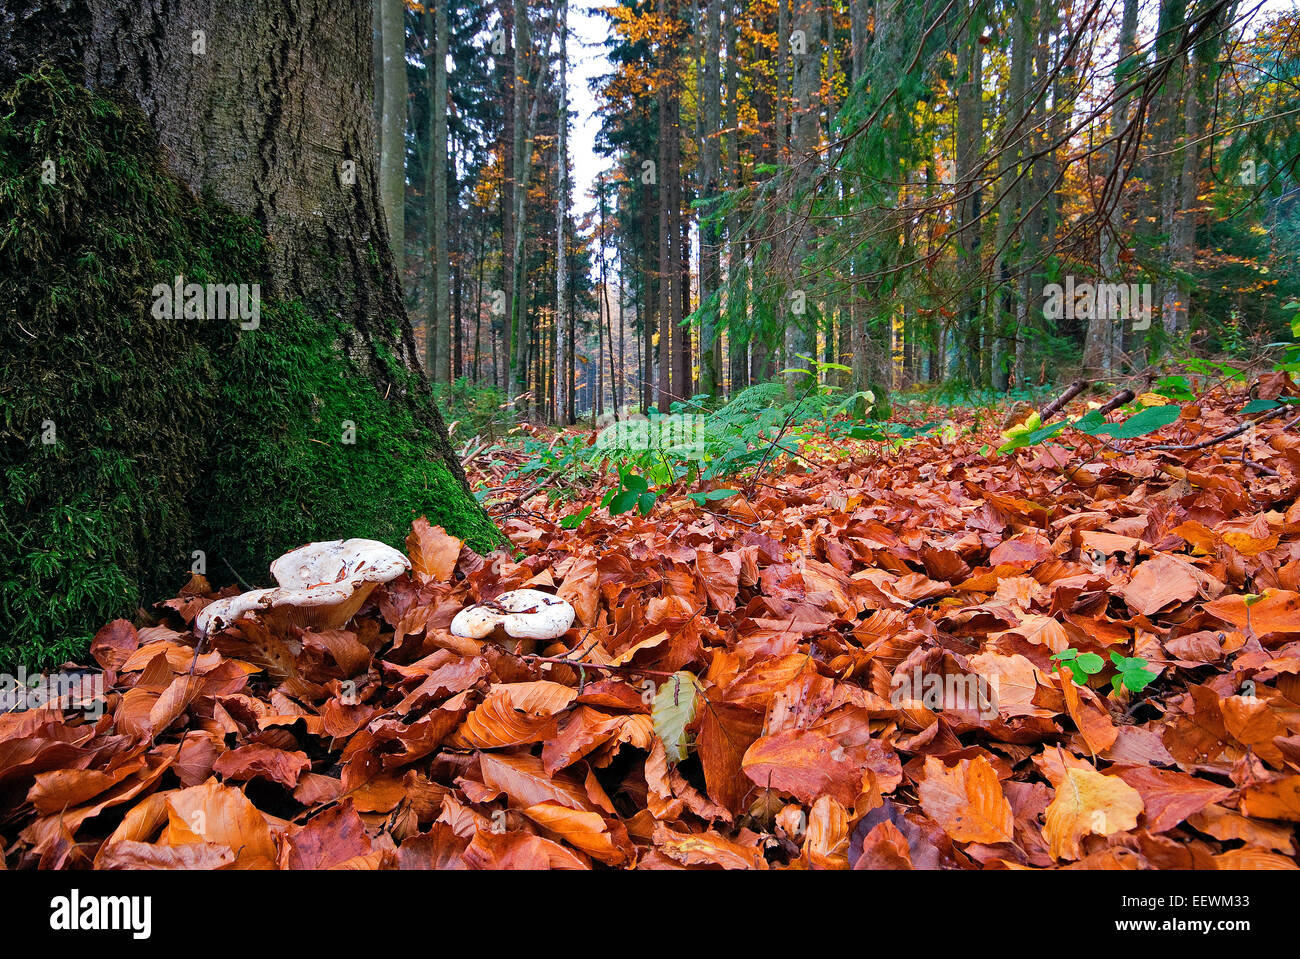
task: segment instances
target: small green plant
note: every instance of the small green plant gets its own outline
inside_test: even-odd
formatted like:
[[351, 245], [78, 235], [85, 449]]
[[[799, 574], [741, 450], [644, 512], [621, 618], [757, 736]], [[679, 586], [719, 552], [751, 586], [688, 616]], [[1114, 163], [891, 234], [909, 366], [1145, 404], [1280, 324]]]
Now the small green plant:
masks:
[[1102, 657], [1094, 653], [1081, 653], [1078, 649], [1068, 648], [1050, 657], [1057, 663], [1058, 670], [1063, 666], [1067, 669], [1076, 684], [1086, 685], [1089, 676], [1099, 673], [1104, 666], [1105, 662]]
[[644, 517], [651, 513], [658, 495], [650, 490], [648, 480], [644, 476], [622, 468], [619, 475], [619, 485], [607, 491], [601, 502], [611, 516], [621, 515], [635, 509]]
[[1155, 673], [1146, 668], [1149, 663], [1142, 657], [1123, 657], [1113, 651], [1109, 657], [1119, 672], [1110, 680], [1116, 692], [1125, 689], [1131, 692], [1138, 692], [1151, 683], [1156, 677]]
[[[1140, 657], [1128, 657], [1112, 652], [1109, 658], [1117, 671], [1110, 681], [1115, 691], [1140, 692], [1156, 678], [1156, 674], [1148, 669], [1148, 661]], [[1100, 655], [1093, 653], [1082, 653], [1074, 648], [1068, 648], [1051, 656], [1058, 670], [1063, 667], [1067, 670], [1076, 684], [1086, 685], [1089, 677], [1100, 673], [1105, 666], [1105, 661]]]

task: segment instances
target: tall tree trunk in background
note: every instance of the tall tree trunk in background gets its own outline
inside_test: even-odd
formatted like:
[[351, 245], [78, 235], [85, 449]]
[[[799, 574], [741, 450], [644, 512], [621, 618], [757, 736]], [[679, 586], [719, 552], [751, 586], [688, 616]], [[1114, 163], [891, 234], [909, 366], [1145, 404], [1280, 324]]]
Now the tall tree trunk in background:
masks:
[[[509, 398], [514, 399], [528, 390], [528, 373], [532, 344], [528, 299], [524, 291], [524, 248], [528, 185], [530, 181], [533, 146], [549, 61], [550, 31], [546, 32], [537, 45], [535, 67], [532, 62], [534, 54], [527, 16], [527, 0], [516, 0], [515, 13], [516, 48], [515, 105], [514, 224], [514, 290], [510, 326], [513, 331], [513, 374], [510, 378]], [[535, 396], [529, 400], [529, 409], [537, 404]], [[550, 23], [553, 29], [558, 21], [558, 12]]]
[[868, 24], [870, 17], [874, 16], [875, 0], [848, 0], [851, 22], [851, 57], [852, 81], [854, 86], [863, 73], [866, 61], [867, 45], [869, 33]]
[[1166, 268], [1179, 274], [1170, 277], [1162, 301], [1162, 322], [1167, 336], [1180, 336], [1187, 333], [1191, 288], [1184, 275], [1193, 265], [1200, 145], [1200, 85], [1197, 74], [1203, 67], [1198, 51], [1188, 51], [1184, 61], [1180, 95], [1183, 117], [1180, 145], [1169, 157], [1169, 175], [1167, 180], [1168, 202], [1166, 206], [1165, 229], [1167, 238]]
[[[1019, 219], [1022, 232], [1019, 263], [1020, 287], [1017, 299], [1017, 332], [1015, 368], [1018, 381], [1013, 386], [1028, 386], [1027, 356], [1040, 312], [1042, 285], [1042, 265], [1038, 262], [1046, 237], [1044, 206], [1045, 179], [1043, 175], [1046, 165], [1041, 156], [1025, 171], [1021, 186]], [[1038, 0], [1030, 6], [1033, 14], [1028, 23], [1030, 45], [1025, 53], [1032, 63], [1026, 111], [1032, 115], [1026, 122], [1026, 152], [1029, 157], [1046, 148], [1047, 104], [1046, 87], [1051, 66], [1047, 61], [1046, 22], [1051, 16], [1051, 0]]]
[[[558, 331], [565, 313], [566, 281], [565, 223], [567, 200], [567, 72], [567, 0], [560, 0], [559, 18], [559, 81], [557, 97], [557, 162], [555, 210], [556, 216], [556, 304], [555, 323]], [[570, 327], [565, 338], [571, 351], [574, 330]]]
[[691, 334], [684, 321], [689, 312], [690, 243], [689, 238], [689, 225], [683, 215], [683, 176], [681, 152], [681, 96], [685, 83], [681, 66], [681, 45], [684, 39], [680, 24], [680, 0], [669, 0], [669, 14], [675, 40], [670, 46], [670, 59], [673, 94], [669, 99], [670, 134], [668, 142], [669, 162], [667, 185], [671, 226], [670, 271], [672, 278], [671, 334], [673, 368], [671, 378], [671, 392], [676, 400], [688, 398], [693, 392], [691, 382]]
[[957, 357], [964, 357], [969, 383], [979, 385], [981, 376], [978, 328], [980, 298], [978, 293], [981, 201], [982, 192], [976, 167], [981, 151], [983, 124], [982, 51], [978, 38], [982, 25], [981, 4], [976, 0], [971, 4], [971, 23], [961, 28], [957, 41], [959, 46], [956, 139], [956, 208], [959, 281], [962, 287], [959, 325], [951, 343]]
[[[1127, 177], [1128, 167], [1120, 137], [1127, 124], [1127, 97], [1121, 97], [1112, 106], [1110, 120], [1110, 134], [1114, 142], [1109, 152], [1111, 160], [1108, 176], [1111, 191], [1102, 199], [1110, 204], [1101, 227], [1099, 242], [1099, 278], [1106, 282], [1118, 283], [1122, 196]], [[1083, 359], [1084, 370], [1096, 375], [1108, 375], [1118, 370], [1123, 355], [1125, 319], [1096, 316], [1103, 311], [1094, 311], [1085, 336]], [[1133, 67], [1129, 59], [1135, 51], [1138, 8], [1137, 0], [1124, 0], [1113, 85], [1117, 92], [1122, 88], [1126, 74]]]
[[430, 218], [433, 268], [430, 272], [434, 285], [434, 296], [430, 298], [426, 337], [430, 360], [428, 365], [431, 382], [439, 383], [448, 382], [450, 361], [449, 353], [450, 323], [448, 303], [449, 281], [448, 273], [447, 134], [447, 81], [448, 19], [446, 13], [446, 0], [437, 0], [429, 5], [435, 8], [436, 14], [432, 16], [426, 10], [425, 17], [436, 33], [436, 41], [431, 38], [432, 55], [427, 65], [432, 77], [431, 110], [430, 191], [425, 195], [432, 214]]
[[514, 40], [514, 0], [500, 0], [500, 12], [502, 23], [503, 64], [501, 69], [503, 94], [502, 111], [502, 128], [499, 143], [501, 166], [501, 280], [502, 300], [506, 313], [501, 319], [504, 342], [504, 367], [498, 361], [496, 354], [496, 339], [493, 340], [493, 381], [499, 388], [511, 379], [507, 370], [503, 381], [502, 370], [509, 368], [513, 335], [512, 328], [514, 283], [515, 183], [514, 179], [516, 84], [518, 48]]
[[679, 135], [671, 142], [673, 175], [671, 205], [676, 226], [677, 249], [673, 352], [674, 359], [673, 392], [678, 399], [686, 399], [694, 394], [692, 331], [684, 319], [693, 312], [690, 299], [691, 283], [691, 235], [689, 219], [682, 213], [684, 208], [680, 126], [680, 101], [675, 97], [671, 106], [674, 119], [673, 126]]
[[565, 422], [572, 425], [577, 422], [576, 411], [577, 407], [576, 390], [576, 312], [574, 308], [575, 299], [573, 285], [570, 283], [565, 305], [565, 312], [567, 320], [568, 337], [565, 350], [566, 407]]
[[[741, 186], [739, 113], [740, 81], [738, 41], [739, 32], [737, 24], [739, 1], [729, 4], [726, 14], [725, 40], [727, 53], [725, 82], [726, 100], [727, 186], [733, 191]], [[727, 334], [729, 368], [732, 392], [738, 392], [748, 386], [748, 332], [742, 336], [741, 324], [745, 317], [744, 289], [737, 290], [735, 283], [729, 283], [727, 304], [728, 329]], [[738, 210], [733, 208], [726, 216], [726, 227], [728, 242], [727, 265], [728, 281], [738, 273], [743, 257], [743, 244], [739, 237], [740, 215]], [[732, 303], [732, 294], [738, 295], [739, 302]]]
[[470, 366], [471, 384], [478, 385], [481, 366], [480, 358], [484, 277], [484, 270], [487, 258], [485, 254], [485, 231], [487, 223], [486, 210], [483, 216], [478, 217], [478, 228], [476, 254], [477, 273], [475, 291], [475, 317]]
[[379, 0], [382, 4], [383, 82], [383, 98], [380, 171], [380, 180], [384, 210], [387, 218], [388, 230], [399, 282], [403, 271], [405, 232], [404, 228], [407, 103], [408, 88], [406, 66], [405, 9], [403, 0]]
[[1028, 110], [1027, 102], [1028, 72], [1031, 56], [1029, 19], [1033, 12], [1012, 8], [1010, 14], [1012, 20], [1005, 130], [1017, 130], [1012, 139], [1004, 144], [999, 161], [997, 250], [998, 254], [998, 293], [995, 304], [997, 328], [992, 367], [994, 389], [1005, 391], [1014, 386], [1015, 346], [1018, 336], [1016, 317], [1016, 293], [1020, 281], [1012, 274], [1018, 265], [1015, 247], [1019, 245], [1016, 234], [1023, 236], [1023, 226], [1019, 224], [1024, 192], [1024, 178], [1019, 176], [1029, 130], [1024, 120]]
[[[850, 381], [855, 389], [865, 389], [869, 347], [868, 332], [863, 311], [857, 293], [856, 277], [861, 268], [856, 255], [848, 259], [847, 305], [848, 347], [850, 358], [848, 364], [852, 370]], [[848, 0], [850, 16], [850, 42], [851, 64], [850, 89], [856, 89], [865, 69], [867, 46], [867, 0]], [[847, 197], [854, 189], [853, 183], [845, 183], [843, 188]]]
[[526, 103], [537, 100], [536, 91], [530, 91], [527, 76], [531, 41], [526, 0], [514, 0], [513, 117], [512, 157], [510, 166], [513, 185], [513, 219], [514, 227], [510, 259], [512, 276], [506, 344], [507, 382], [507, 396], [511, 401], [526, 389], [526, 378], [528, 347], [523, 333], [526, 310], [521, 308], [522, 260], [524, 235], [526, 227], [525, 213], [528, 182], [525, 173], [527, 142]]
[[[796, 197], [813, 183], [817, 173], [816, 150], [820, 130], [819, 103], [821, 55], [820, 32], [821, 20], [817, 0], [797, 0], [793, 33], [789, 42], [793, 74], [792, 82], [793, 128], [791, 161], [794, 165], [795, 184], [792, 188]], [[790, 272], [798, 302], [804, 302], [805, 312], [801, 315], [792, 312], [786, 325], [785, 360], [788, 368], [799, 368], [804, 362], [799, 355], [816, 359], [816, 323], [813, 305], [803, 300], [808, 284], [805, 280], [804, 265], [810, 239], [811, 219], [800, 211], [791, 248]], [[801, 391], [806, 388], [806, 380], [791, 374], [786, 382], [788, 392]]]
[[643, 322], [643, 370], [641, 388], [643, 410], [647, 411], [658, 402], [655, 371], [655, 338], [661, 313], [661, 284], [658, 266], [660, 245], [651, 241], [654, 234], [652, 230], [651, 198], [658, 195], [658, 185], [652, 190], [646, 190], [647, 183], [638, 184], [643, 192], [641, 207], [641, 230], [644, 241], [644, 257], [642, 265], [642, 283], [645, 306], [645, 318]]
[[618, 358], [618, 376], [614, 383], [615, 395], [615, 407], [616, 417], [621, 417], [624, 410], [625, 398], [626, 365], [625, 342], [626, 325], [624, 313], [625, 305], [625, 285], [623, 252], [621, 248], [616, 247], [616, 252], [618, 267]]
[[371, 0], [374, 91], [372, 102], [376, 135], [373, 161], [377, 169], [381, 161], [382, 153], [383, 107], [383, 10], [385, 0]]
[[789, 70], [790, 44], [790, 0], [777, 0], [776, 73], [775, 138], [777, 157], [777, 163], [784, 163], [788, 160], [789, 134], [790, 75]]
[[[700, 229], [700, 299], [703, 318], [701, 322], [701, 365], [700, 392], [717, 397], [722, 391], [722, 343], [719, 327], [719, 302], [710, 302], [717, 292], [721, 281], [721, 228], [715, 207], [704, 207], [701, 215], [706, 218]], [[707, 6], [704, 35], [703, 130], [701, 180], [701, 199], [710, 199], [719, 195], [720, 188], [721, 146], [721, 79], [720, 75], [721, 13], [722, 0], [706, 0]]]
[[[657, 105], [658, 115], [656, 177], [659, 220], [657, 271], [658, 285], [659, 368], [656, 406], [662, 412], [668, 411], [673, 395], [671, 346], [676, 323], [673, 313], [675, 307], [676, 255], [675, 223], [672, 216], [670, 178], [671, 151], [670, 140], [678, 135], [671, 122], [671, 102], [675, 92], [670, 81], [674, 64], [671, 41], [661, 41], [658, 52]], [[668, 0], [658, 0], [657, 12], [662, 29], [668, 30]]]

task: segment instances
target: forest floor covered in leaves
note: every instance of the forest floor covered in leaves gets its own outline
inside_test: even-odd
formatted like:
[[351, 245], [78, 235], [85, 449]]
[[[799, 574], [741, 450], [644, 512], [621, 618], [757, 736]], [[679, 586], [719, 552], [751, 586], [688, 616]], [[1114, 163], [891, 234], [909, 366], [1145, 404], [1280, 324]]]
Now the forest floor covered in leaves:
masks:
[[[1246, 403], [1293, 389], [1275, 375], [1246, 390], [1211, 392], [1158, 432], [1132, 439], [1071, 435], [999, 456], [1000, 418], [953, 410], [916, 412], [952, 425], [904, 444], [854, 443], [776, 459], [762, 475], [732, 482], [742, 493], [700, 505], [685, 489], [664, 491], [649, 517], [594, 510], [576, 530], [558, 524], [584, 501], [552, 505], [534, 478], [508, 479], [509, 457], [483, 457], [475, 481], [504, 491], [496, 518], [519, 552], [480, 557], [441, 530], [417, 521], [406, 543], [414, 573], [381, 587], [346, 629], [276, 632], [251, 619], [218, 633], [195, 659], [193, 618], [216, 594], [201, 576], [158, 610], [158, 625], [106, 624], [91, 647], [108, 695], [102, 718], [51, 708], [0, 715], [0, 829], [6, 867], [685, 868], [1295, 868], [1300, 798], [1300, 442], [1290, 417], [1272, 414], [1235, 436]], [[578, 617], [563, 639], [526, 655], [449, 634], [450, 619], [465, 606], [526, 585], [560, 594]]]

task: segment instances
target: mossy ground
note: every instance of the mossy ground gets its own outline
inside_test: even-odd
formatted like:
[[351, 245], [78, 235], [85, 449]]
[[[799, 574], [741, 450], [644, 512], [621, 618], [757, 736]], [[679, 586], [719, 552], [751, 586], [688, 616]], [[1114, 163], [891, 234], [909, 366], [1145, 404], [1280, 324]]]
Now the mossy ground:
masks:
[[239, 319], [159, 319], [152, 314], [152, 288], [181, 274], [187, 283], [256, 283], [265, 279], [264, 238], [257, 224], [190, 194], [163, 168], [150, 124], [137, 109], [69, 82], [56, 72], [40, 71], [0, 93], [0, 586], [0, 668], [45, 666], [82, 655], [97, 626], [174, 594], [200, 554], [214, 583], [267, 580], [266, 565], [279, 553], [310, 540], [366, 535], [399, 546], [413, 517], [426, 515], [483, 551], [500, 544], [499, 534], [434, 454], [424, 390], [407, 388], [382, 397], [339, 353], [339, 329], [310, 315], [300, 303], [262, 302], [259, 328], [242, 330]]

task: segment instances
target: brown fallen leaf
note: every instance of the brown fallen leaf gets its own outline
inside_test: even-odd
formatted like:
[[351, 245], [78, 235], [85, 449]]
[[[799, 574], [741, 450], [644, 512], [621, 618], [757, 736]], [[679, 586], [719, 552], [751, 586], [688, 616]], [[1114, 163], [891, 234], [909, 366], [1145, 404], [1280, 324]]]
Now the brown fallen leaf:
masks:
[[998, 843], [1013, 841], [1014, 818], [992, 765], [983, 756], [960, 760], [957, 765], [950, 767], [934, 756], [926, 756], [925, 775], [917, 787], [922, 807], [954, 840], [961, 842]]
[[1048, 841], [1050, 853], [1054, 859], [1079, 859], [1082, 855], [1080, 841], [1087, 835], [1107, 836], [1133, 829], [1144, 808], [1140, 793], [1116, 776], [1106, 776], [1093, 770], [1071, 767], [1064, 770], [1062, 780], [1057, 784], [1053, 800], [1046, 810], [1043, 834]]

